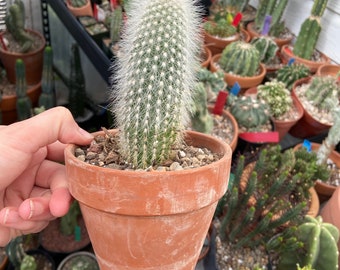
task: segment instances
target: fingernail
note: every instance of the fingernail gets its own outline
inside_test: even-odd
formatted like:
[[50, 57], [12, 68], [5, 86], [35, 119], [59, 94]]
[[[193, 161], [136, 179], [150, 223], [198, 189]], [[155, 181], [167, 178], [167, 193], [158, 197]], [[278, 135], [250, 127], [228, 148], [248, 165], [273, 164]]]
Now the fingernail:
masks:
[[90, 133], [89, 133], [83, 129], [79, 127], [79, 128], [78, 130], [82, 137], [83, 137], [90, 140], [91, 139], [92, 141], [93, 137]]
[[8, 220], [9, 210], [10, 209], [6, 209], [5, 212], [3, 220], [3, 224], [6, 224]]
[[29, 201], [30, 210], [29, 214], [28, 219], [31, 219], [33, 215], [34, 211], [34, 204], [32, 200]]

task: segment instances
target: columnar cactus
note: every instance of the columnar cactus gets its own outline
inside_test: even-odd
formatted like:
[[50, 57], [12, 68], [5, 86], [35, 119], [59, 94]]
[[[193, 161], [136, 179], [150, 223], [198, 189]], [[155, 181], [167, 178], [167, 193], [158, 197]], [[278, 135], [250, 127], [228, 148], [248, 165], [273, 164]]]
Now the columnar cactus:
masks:
[[302, 266], [310, 265], [312, 268], [320, 270], [334, 270], [338, 269], [338, 254], [337, 242], [339, 239], [339, 231], [335, 226], [329, 223], [324, 223], [321, 216], [314, 218], [306, 215], [304, 222], [298, 226], [295, 236], [297, 240], [303, 243], [303, 248], [293, 251], [286, 251], [280, 254], [278, 268], [279, 270], [294, 269], [297, 263]]
[[119, 41], [123, 22], [123, 13], [122, 8], [121, 6], [117, 6], [114, 10], [111, 15], [110, 28], [110, 34], [111, 44], [114, 44]]
[[312, 76], [311, 80], [307, 90], [306, 89], [305, 95], [309, 102], [318, 109], [326, 111], [330, 111], [334, 108], [339, 105], [340, 89], [340, 85], [334, 77], [328, 76]]
[[281, 82], [285, 83], [287, 89], [292, 90], [293, 85], [295, 81], [302, 78], [307, 77], [311, 74], [310, 69], [306, 66], [302, 64], [296, 63], [291, 63], [293, 64], [283, 66], [283, 67], [278, 70], [277, 73], [276, 79]]
[[258, 92], [257, 95], [258, 98], [264, 100], [269, 106], [271, 114], [274, 118], [278, 118], [283, 115], [290, 110], [293, 104], [290, 91], [286, 88], [284, 83], [274, 80], [258, 86], [257, 89]]
[[56, 105], [56, 101], [54, 83], [53, 62], [53, 52], [51, 47], [50, 46], [46, 46], [44, 53], [43, 65], [42, 78], [41, 84], [42, 92], [39, 98], [39, 106], [41, 107], [43, 106], [45, 110], [49, 109], [55, 106]]
[[238, 98], [231, 104], [230, 111], [233, 115], [237, 121], [239, 126], [246, 128], [249, 132], [253, 131], [257, 131], [261, 130], [264, 125], [269, 125], [270, 117], [270, 109], [268, 105], [262, 100], [252, 98], [248, 96], [243, 96]]
[[237, 31], [236, 27], [231, 24], [224, 18], [220, 19], [216, 22], [217, 23], [210, 21], [205, 22], [203, 26], [205, 31], [211, 35], [220, 37], [221, 38], [226, 38], [235, 35], [235, 34]]
[[17, 99], [16, 103], [17, 115], [18, 121], [23, 120], [31, 117], [32, 113], [32, 104], [30, 99], [27, 95], [27, 89], [25, 71], [25, 65], [22, 59], [17, 59], [15, 68], [16, 70], [16, 91]]
[[7, 254], [10, 261], [16, 270], [36, 270], [37, 268], [37, 264], [34, 257], [26, 253], [23, 247], [23, 240], [21, 236], [19, 236], [11, 241], [6, 247], [6, 254]]
[[260, 54], [260, 62], [267, 64], [272, 60], [274, 59], [279, 48], [275, 41], [271, 38], [267, 36], [261, 36], [252, 39], [251, 44], [253, 44], [259, 52]]
[[182, 130], [190, 118], [188, 112], [191, 107], [196, 70], [199, 66], [199, 59], [201, 44], [199, 33], [200, 18], [195, 1], [187, 0], [159, 0], [151, 1], [147, 0], [139, 1], [135, 0], [129, 3], [128, 18], [127, 25], [123, 35], [125, 41], [121, 44], [122, 56], [118, 60], [115, 89], [112, 93], [114, 100], [112, 107], [120, 130], [120, 145], [121, 153], [134, 167], [145, 168], [168, 158], [172, 146], [182, 140]]
[[316, 46], [321, 30], [321, 25], [320, 21], [323, 14], [327, 5], [328, 0], [315, 0], [312, 8], [311, 15], [302, 24], [293, 49], [293, 53], [297, 56], [306, 59], [310, 60], [312, 56]]
[[9, 7], [9, 12], [5, 19], [7, 30], [11, 33], [13, 37], [21, 46], [20, 52], [23, 53], [27, 52], [31, 49], [33, 44], [33, 40], [31, 36], [26, 32], [25, 27], [25, 8], [24, 3], [20, 0], [15, 0], [13, 4]]
[[220, 67], [226, 72], [228, 72], [242, 76], [247, 76], [249, 77], [254, 76], [257, 74], [260, 64], [260, 55], [258, 51], [255, 46], [249, 43], [242, 41], [235, 41], [226, 46], [222, 53], [219, 63]]

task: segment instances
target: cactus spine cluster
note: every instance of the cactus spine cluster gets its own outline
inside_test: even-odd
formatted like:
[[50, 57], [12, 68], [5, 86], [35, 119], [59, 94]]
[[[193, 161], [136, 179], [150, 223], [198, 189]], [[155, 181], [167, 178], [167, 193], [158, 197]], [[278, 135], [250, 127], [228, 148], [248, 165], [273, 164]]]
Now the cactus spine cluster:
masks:
[[16, 105], [17, 113], [17, 117], [19, 121], [27, 119], [31, 117], [32, 113], [32, 104], [30, 99], [27, 95], [27, 89], [25, 71], [25, 65], [22, 59], [17, 59], [15, 68], [16, 70], [16, 94], [17, 98]]
[[302, 64], [296, 63], [291, 63], [293, 64], [283, 66], [283, 67], [278, 70], [277, 73], [276, 79], [281, 82], [285, 83], [287, 90], [288, 88], [291, 92], [294, 82], [302, 78], [308, 77], [310, 74], [310, 69], [306, 66]]
[[150, 1], [146, 0], [140, 1], [129, 1], [128, 20], [121, 45], [122, 57], [118, 59], [116, 74], [116, 88], [112, 93], [114, 100], [112, 107], [120, 130], [120, 144], [121, 154], [132, 164], [138, 168], [146, 168], [154, 164], [159, 163], [168, 158], [172, 146], [182, 140], [182, 135], [181, 131], [190, 119], [189, 112], [192, 103], [193, 89], [195, 85], [195, 76], [199, 63], [198, 57], [200, 53], [201, 41], [199, 34], [200, 19], [198, 11], [194, 1], [188, 0], [160, 0]]
[[287, 251], [281, 254], [279, 258], [278, 270], [283, 270], [294, 269], [297, 263], [302, 266], [306, 266], [310, 265], [312, 268], [320, 270], [334, 270], [338, 269], [338, 251], [337, 244], [339, 237], [339, 231], [335, 226], [329, 223], [324, 223], [321, 216], [314, 218], [306, 215], [304, 222], [298, 226], [295, 234], [296, 240], [304, 244], [301, 248], [295, 251]]
[[278, 118], [285, 114], [285, 113], [289, 111], [293, 104], [290, 91], [286, 88], [284, 83], [273, 80], [274, 81], [269, 81], [264, 84], [258, 86], [257, 89], [258, 90], [257, 97], [265, 101], [269, 106], [271, 114], [274, 118]]
[[16, 270], [37, 270], [37, 264], [34, 257], [26, 253], [23, 247], [23, 240], [21, 236], [19, 236], [12, 240], [6, 247], [6, 254], [7, 254], [10, 261]]
[[220, 67], [226, 72], [232, 73], [241, 76], [245, 76], [249, 77], [254, 76], [257, 74], [260, 64], [260, 55], [258, 51], [255, 46], [249, 43], [242, 41], [235, 41], [226, 46], [222, 53], [219, 63]]
[[119, 41], [120, 37], [121, 30], [123, 22], [123, 11], [121, 6], [119, 4], [114, 10], [111, 15], [110, 28], [110, 34], [111, 44], [114, 44]]
[[339, 104], [340, 90], [340, 85], [334, 77], [330, 76], [313, 76], [307, 89], [305, 93], [305, 96], [311, 104], [320, 110], [323, 110], [329, 112]]
[[261, 37], [256, 37], [252, 39], [251, 44], [254, 45], [259, 52], [260, 54], [260, 62], [267, 64], [274, 59], [279, 48], [275, 41], [271, 38], [267, 36], [259, 36]]
[[55, 106], [56, 104], [55, 90], [54, 83], [53, 62], [53, 52], [51, 47], [50, 46], [46, 46], [44, 52], [42, 78], [41, 84], [42, 90], [38, 103], [40, 107], [42, 107], [46, 110], [51, 108]]
[[89, 0], [68, 0], [73, 7], [81, 7], [85, 5]]
[[31, 49], [33, 44], [33, 40], [31, 36], [26, 32], [25, 27], [25, 8], [24, 3], [20, 0], [15, 0], [13, 4], [9, 7], [9, 12], [5, 19], [7, 30], [11, 33], [14, 38], [21, 46], [20, 52], [23, 53], [27, 52]]
[[320, 21], [323, 14], [326, 8], [328, 0], [315, 0], [312, 8], [311, 15], [302, 24], [293, 49], [293, 53], [297, 56], [306, 59], [310, 60], [314, 52], [321, 30], [321, 25]]
[[264, 101], [259, 99], [255, 99], [249, 96], [242, 96], [235, 99], [230, 105], [230, 111], [237, 121], [238, 125], [244, 128], [249, 132], [253, 132], [262, 130], [264, 125], [270, 125], [270, 109], [268, 105]]
[[221, 38], [226, 38], [235, 35], [237, 31], [236, 27], [229, 23], [225, 18], [220, 18], [216, 23], [211, 21], [209, 21], [205, 22], [203, 26], [205, 31], [211, 35], [220, 37]]

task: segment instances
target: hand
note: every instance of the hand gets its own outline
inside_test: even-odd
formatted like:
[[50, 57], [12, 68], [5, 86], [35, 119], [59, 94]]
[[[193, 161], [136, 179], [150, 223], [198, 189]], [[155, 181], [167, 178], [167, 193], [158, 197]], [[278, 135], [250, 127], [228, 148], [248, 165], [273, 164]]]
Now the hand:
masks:
[[68, 190], [65, 167], [62, 163], [64, 156], [63, 152], [66, 144], [71, 143], [82, 145], [89, 144], [94, 137], [79, 127], [68, 110], [62, 107], [57, 107], [46, 111], [32, 118], [6, 126], [0, 126], [0, 246], [4, 246], [12, 239], [20, 235], [39, 232], [48, 225], [49, 221], [58, 217], [65, 215], [68, 211], [72, 198]]

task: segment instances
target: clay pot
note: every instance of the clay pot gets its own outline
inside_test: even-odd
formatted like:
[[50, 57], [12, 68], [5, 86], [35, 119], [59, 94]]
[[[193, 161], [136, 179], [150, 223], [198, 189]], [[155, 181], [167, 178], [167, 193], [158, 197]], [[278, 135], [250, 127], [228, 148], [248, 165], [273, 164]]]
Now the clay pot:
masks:
[[[322, 202], [328, 201], [333, 194], [336, 188], [336, 186], [330, 185], [319, 180], [315, 182], [315, 186], [314, 186], [319, 198], [321, 204]], [[340, 167], [340, 155], [337, 151], [333, 150], [328, 157], [337, 165], [335, 166]], [[317, 143], [311, 143], [311, 150], [316, 152], [320, 148], [321, 144]], [[302, 147], [302, 143], [295, 145], [294, 149], [298, 149]]]
[[89, 16], [93, 17], [93, 11], [91, 3], [91, 1], [89, 0], [87, 2], [84, 6], [80, 7], [73, 7], [71, 4], [69, 0], [67, 0], [66, 3], [67, 6], [71, 13], [76, 17]]
[[[188, 144], [207, 148], [222, 155], [221, 159], [211, 164], [198, 168], [179, 171], [164, 172], [154, 171], [125, 171], [99, 167], [85, 163], [74, 156], [76, 145], [69, 145], [65, 150], [65, 160], [70, 192], [79, 202], [89, 235], [101, 270], [122, 269], [175, 270], [194, 269], [195, 267], [219, 199], [225, 194], [228, 184], [232, 152], [229, 146], [221, 140], [208, 135], [188, 130], [185, 134], [185, 139]], [[100, 131], [93, 136], [104, 133]], [[113, 130], [113, 135], [119, 131]]]
[[[330, 199], [325, 203], [320, 212], [320, 216], [321, 215], [324, 222], [330, 223], [337, 227], [339, 231], [340, 229], [340, 214], [339, 216], [340, 210], [340, 187], [337, 187], [334, 192]], [[340, 251], [340, 241], [338, 241], [338, 248]], [[338, 257], [338, 262], [340, 265], [340, 257]]]
[[318, 67], [316, 74], [318, 75], [325, 76], [336, 76], [338, 75], [340, 71], [340, 67], [339, 65], [331, 64], [324, 64]]
[[[228, 86], [233, 86], [237, 81], [238, 83], [242, 89], [245, 89], [257, 86], [257, 85], [261, 84], [266, 74], [266, 69], [264, 65], [265, 64], [260, 63], [260, 70], [258, 75], [251, 77], [244, 77], [236, 75], [226, 72], [224, 72], [224, 79]], [[218, 55], [214, 55], [211, 59], [210, 65], [210, 69], [212, 72], [216, 72], [219, 68], [217, 64], [221, 56], [221, 54], [216, 54]]]
[[[304, 112], [302, 118], [290, 129], [289, 133], [293, 136], [297, 138], [305, 138], [315, 136], [327, 131], [331, 126], [332, 125], [325, 124], [320, 122], [311, 115], [308, 111], [304, 109]], [[295, 89], [299, 86], [303, 84], [309, 83], [311, 79], [311, 77], [307, 77], [298, 80], [294, 83], [292, 91], [292, 96], [296, 98], [303, 108], [303, 105], [296, 94]]]
[[[17, 96], [15, 95], [9, 95], [11, 96], [5, 95], [7, 96], [2, 96], [2, 100], [0, 101], [0, 105], [2, 116], [2, 124], [4, 125], [8, 125], [17, 121], [17, 113], [16, 106]], [[39, 97], [41, 93], [41, 81], [37, 84], [29, 87], [27, 91], [27, 94], [31, 100], [33, 108], [34, 106], [35, 108], [38, 104]]]
[[206, 68], [209, 69], [209, 65], [211, 60], [212, 54], [210, 50], [209, 45], [204, 45], [203, 50], [203, 58], [201, 64], [201, 66]]
[[[293, 35], [290, 36], [286, 38], [282, 38], [272, 37], [275, 42], [278, 46], [280, 48], [282, 48], [282, 46], [290, 44], [293, 38]], [[248, 23], [246, 28], [251, 38], [252, 39], [256, 37], [260, 37], [262, 35], [256, 31], [255, 28], [255, 22], [251, 22], [249, 23]]]
[[[5, 50], [0, 45], [0, 58], [5, 68], [7, 78], [10, 83], [15, 84], [16, 80], [15, 68], [16, 60], [20, 58], [22, 59], [26, 67], [25, 71], [26, 77], [26, 82], [28, 85], [32, 85], [36, 84], [40, 82], [42, 77], [43, 59], [44, 50], [46, 43], [46, 41], [43, 35], [36, 31], [30, 30], [26, 31], [36, 36], [42, 40], [42, 44], [37, 50], [27, 53], [18, 53]], [[5, 32], [1, 32], [0, 34], [1, 38]]]
[[301, 58], [293, 54], [292, 47], [288, 45], [283, 45], [281, 49], [281, 54], [283, 63], [288, 63], [288, 61], [292, 58], [294, 58], [296, 62], [296, 63], [300, 63], [305, 65], [310, 68], [311, 73], [314, 74], [321, 65], [328, 63], [330, 63], [330, 59], [324, 54], [320, 52], [320, 57], [322, 58], [318, 62]]
[[212, 56], [222, 53], [222, 52], [226, 46], [232, 42], [236, 41], [240, 39], [240, 35], [241, 34], [237, 33], [234, 35], [227, 38], [220, 38], [216, 36], [211, 35], [205, 31], [204, 32], [204, 43], [210, 45], [210, 49], [212, 54]]

